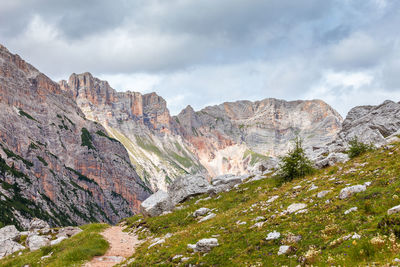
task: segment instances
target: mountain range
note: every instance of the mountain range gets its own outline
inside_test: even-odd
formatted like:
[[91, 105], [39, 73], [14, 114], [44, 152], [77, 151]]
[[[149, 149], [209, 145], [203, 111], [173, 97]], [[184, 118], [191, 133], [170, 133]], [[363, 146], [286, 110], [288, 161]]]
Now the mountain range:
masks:
[[[298, 135], [302, 138], [308, 155], [326, 165], [344, 160], [343, 152], [350, 137], [355, 136], [361, 131], [367, 133], [371, 140], [384, 139], [397, 131], [399, 125], [394, 110], [400, 110], [395, 102], [386, 102], [380, 106], [357, 107], [351, 111], [344, 122], [339, 113], [322, 100], [287, 101], [269, 98], [255, 102], [247, 101], [228, 102], [196, 111], [189, 105], [176, 116], [171, 115], [163, 98], [155, 93], [118, 92], [106, 82], [94, 77], [89, 73], [73, 74], [66, 80], [55, 82], [18, 56], [11, 53], [4, 46], [0, 46], [0, 200], [2, 224], [13, 224], [20, 228], [25, 228], [33, 217], [41, 218], [53, 226], [74, 225], [98, 221], [113, 223], [139, 212], [140, 204], [157, 190], [166, 190], [175, 179], [187, 175], [199, 175], [211, 179], [224, 174], [256, 174], [277, 167], [278, 158], [289, 150], [292, 139]], [[383, 123], [376, 114], [383, 114]]]

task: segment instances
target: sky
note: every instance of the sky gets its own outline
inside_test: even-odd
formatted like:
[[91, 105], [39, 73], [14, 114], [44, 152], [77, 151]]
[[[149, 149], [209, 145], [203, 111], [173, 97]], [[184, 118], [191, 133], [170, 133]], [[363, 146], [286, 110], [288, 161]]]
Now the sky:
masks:
[[106, 81], [118, 91], [155, 92], [166, 99], [171, 113], [175, 115], [189, 104], [196, 110], [227, 101], [246, 100], [259, 100], [270, 97], [288, 100], [307, 99], [322, 99], [345, 116], [352, 107], [359, 105], [376, 105], [387, 99], [400, 101], [400, 1], [396, 0], [172, 0], [57, 0], [0, 0], [0, 42], [12, 52], [16, 53], [54, 80], [68, 79], [71, 73], [91, 72], [95, 76]]

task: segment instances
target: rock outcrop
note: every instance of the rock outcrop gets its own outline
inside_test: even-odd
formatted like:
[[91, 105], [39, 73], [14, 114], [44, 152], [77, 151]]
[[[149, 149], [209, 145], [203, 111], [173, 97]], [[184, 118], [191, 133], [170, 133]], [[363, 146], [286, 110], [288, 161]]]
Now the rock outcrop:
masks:
[[136, 92], [117, 92], [106, 82], [93, 77], [89, 72], [81, 74], [72, 74], [68, 81], [60, 81], [61, 88], [74, 99], [87, 118], [103, 125], [109, 135], [123, 143], [127, 150], [131, 161], [143, 181], [150, 184], [154, 192], [158, 189], [166, 190], [169, 184], [175, 178], [187, 174], [206, 173], [206, 171], [192, 152], [187, 142], [175, 132], [175, 122], [171, 117], [165, 100], [155, 93], [143, 94]]
[[0, 211], [0, 223], [15, 225], [19, 228], [28, 228], [30, 218], [38, 217], [48, 222], [51, 226], [72, 225], [96, 221], [116, 222], [139, 211], [139, 204], [152, 193], [141, 180], [130, 163], [128, 153], [121, 143], [106, 136], [106, 130], [100, 125], [88, 120], [72, 98], [54, 82], [18, 56], [12, 54], [4, 47], [0, 45]]
[[265, 99], [257, 102], [244, 101], [230, 102], [215, 106], [208, 107], [196, 112], [189, 106], [174, 118], [179, 123], [179, 131], [186, 140], [193, 145], [202, 165], [206, 167], [212, 177], [226, 173], [242, 174], [257, 171], [260, 164], [270, 167], [276, 167], [276, 162], [272, 158], [286, 153], [290, 146], [290, 141], [297, 133], [303, 138], [305, 147], [309, 148], [308, 154], [312, 154], [313, 150], [333, 141], [336, 137], [341, 128], [342, 118], [337, 112], [324, 102], [320, 100], [304, 101], [288, 101], [273, 99]]
[[207, 107], [196, 113], [190, 105], [177, 116], [171, 117], [166, 106], [166, 101], [154, 93], [142, 95], [136, 92], [116, 92], [109, 84], [94, 77], [89, 73], [71, 75], [68, 81], [60, 81], [61, 88], [71, 95], [88, 118], [102, 124], [110, 135], [123, 143], [127, 149], [131, 160], [142, 179], [150, 183], [154, 192], [158, 189], [166, 190], [171, 181], [185, 174], [198, 174], [213, 177], [227, 173], [244, 174], [260, 172], [277, 166], [276, 156], [285, 154], [290, 145], [290, 140], [298, 133], [304, 138], [305, 146], [310, 148], [308, 152], [312, 154], [313, 150], [333, 141], [341, 127], [342, 118], [337, 112], [321, 100], [303, 101], [288, 101], [273, 99], [267, 99], [255, 102], [240, 101]]
[[375, 106], [358, 106], [351, 109], [342, 124], [342, 128], [338, 134], [336, 139], [325, 147], [321, 147], [315, 151], [313, 155], [316, 166], [320, 168], [334, 165], [339, 162], [344, 162], [348, 160], [348, 156], [344, 152], [349, 148], [349, 141], [355, 138], [359, 141], [367, 144], [371, 144], [377, 147], [384, 145], [393, 141], [400, 140], [398, 136], [400, 133], [400, 104], [386, 99], [382, 104]]

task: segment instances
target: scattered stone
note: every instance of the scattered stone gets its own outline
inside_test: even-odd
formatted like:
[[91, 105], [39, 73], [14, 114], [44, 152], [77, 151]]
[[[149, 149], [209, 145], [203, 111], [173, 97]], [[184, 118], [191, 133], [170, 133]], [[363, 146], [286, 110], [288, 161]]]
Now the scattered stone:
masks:
[[240, 220], [235, 223], [238, 225], [243, 225], [247, 224], [247, 222], [241, 221]]
[[302, 209], [298, 211], [294, 214], [297, 214], [308, 213], [308, 209]]
[[297, 186], [295, 186], [291, 189], [295, 190], [297, 190], [303, 187], [299, 185]]
[[14, 225], [9, 225], [0, 229], [0, 241], [8, 240], [17, 241], [17, 242], [20, 240], [21, 234], [16, 228]]
[[367, 187], [371, 185], [371, 182], [369, 181], [367, 182], [366, 182], [363, 184]]
[[285, 255], [290, 253], [292, 249], [291, 246], [285, 245], [283, 245], [279, 247], [278, 255]]
[[271, 203], [275, 201], [275, 200], [279, 198], [279, 196], [275, 196], [277, 195], [270, 197], [267, 201], [267, 203]]
[[366, 186], [364, 185], [355, 185], [353, 186], [347, 187], [342, 189], [339, 195], [340, 200], [341, 199], [345, 199], [351, 196], [356, 193], [362, 192], [366, 190]]
[[307, 190], [310, 191], [318, 189], [318, 186], [315, 186], [313, 183], [310, 188]]
[[263, 220], [262, 222], [258, 222], [256, 223], [252, 226], [249, 228], [261, 228], [265, 223]]
[[210, 209], [202, 207], [202, 208], [197, 209], [193, 214], [193, 217], [197, 218], [195, 217], [197, 217], [206, 215], [209, 211], [210, 213]]
[[332, 191], [329, 190], [325, 190], [317, 193], [317, 198], [322, 198], [326, 196], [326, 195]]
[[301, 241], [302, 237], [301, 235], [295, 235], [291, 233], [288, 233], [286, 237], [282, 240], [282, 243], [287, 245], [291, 244], [295, 244]]
[[181, 262], [185, 262], [189, 260], [191, 258], [187, 257], [183, 257], [182, 259], [181, 257]]
[[40, 219], [36, 218], [35, 218], [30, 222], [29, 226], [29, 230], [38, 230], [46, 228], [50, 228], [49, 224], [46, 222]]
[[49, 254], [41, 257], [42, 261], [44, 259], [50, 258], [52, 256], [53, 252], [52, 252]]
[[50, 245], [50, 241], [47, 237], [34, 234], [35, 235], [28, 236], [26, 242], [27, 245], [31, 251], [34, 251], [39, 249], [42, 247]]
[[5, 240], [0, 241], [0, 259], [7, 256], [12, 254], [18, 251], [25, 249], [25, 247], [14, 241], [9, 239]]
[[271, 240], [275, 240], [279, 238], [280, 238], [281, 234], [278, 232], [276, 231], [272, 231], [274, 232], [270, 232], [267, 236], [266, 239], [267, 241]]
[[398, 206], [395, 206], [391, 208], [387, 211], [388, 216], [389, 215], [393, 214], [398, 213], [400, 212], [400, 205], [396, 205]]
[[179, 259], [183, 257], [183, 255], [176, 255], [171, 259], [174, 260]]
[[215, 217], [216, 217], [216, 214], [212, 213], [209, 213], [209, 214], [198, 221], [199, 223], [202, 222], [206, 221]]
[[62, 242], [63, 240], [68, 239], [66, 236], [60, 236], [62, 237], [58, 237], [57, 239], [50, 241], [50, 244], [51, 246], [56, 245]]
[[164, 243], [165, 243], [165, 239], [159, 238], [154, 239], [155, 243], [154, 241], [151, 245], [149, 245], [148, 249], [149, 249], [154, 246]]
[[195, 245], [191, 244], [188, 244], [188, 248], [193, 250], [195, 252], [209, 252], [214, 247], [219, 246], [218, 241], [216, 238], [206, 238], [198, 241]]
[[289, 214], [297, 212], [300, 210], [304, 209], [308, 206], [306, 204], [302, 203], [296, 203], [289, 205], [285, 212], [283, 213], [287, 213]]
[[345, 216], [346, 215], [354, 211], [357, 211], [359, 209], [357, 207], [353, 207], [349, 209], [344, 212]]
[[83, 231], [82, 230], [82, 229], [78, 228], [80, 227], [75, 227], [69, 226], [60, 229], [57, 235], [57, 238], [62, 237], [66, 237], [68, 238], [73, 236]]
[[359, 234], [355, 233], [352, 235], [352, 239], [360, 239], [361, 237]]
[[206, 201], [211, 199], [211, 197], [205, 197], [207, 198], [202, 198], [197, 200], [195, 203], [196, 204], [200, 203], [202, 201]]
[[259, 221], [265, 221], [265, 217], [261, 216], [259, 216], [255, 218], [254, 221], [258, 222]]

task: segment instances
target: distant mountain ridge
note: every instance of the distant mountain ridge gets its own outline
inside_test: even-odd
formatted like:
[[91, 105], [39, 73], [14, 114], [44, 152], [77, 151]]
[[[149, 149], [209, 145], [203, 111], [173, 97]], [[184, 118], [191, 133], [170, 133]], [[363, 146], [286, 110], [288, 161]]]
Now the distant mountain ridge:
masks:
[[321, 100], [299, 101], [287, 101], [275, 99], [266, 99], [254, 102], [248, 101], [227, 102], [220, 105], [208, 107], [196, 112], [189, 106], [176, 116], [171, 116], [168, 110], [166, 101], [155, 93], [145, 94], [134, 92], [117, 92], [105, 81], [95, 78], [89, 73], [71, 74], [68, 81], [60, 81], [61, 88], [73, 96], [78, 105], [88, 118], [102, 124], [109, 134], [124, 144], [128, 151], [132, 162], [144, 181], [149, 182], [154, 190], [158, 188], [165, 189], [171, 180], [184, 174], [207, 173], [210, 177], [227, 173], [242, 174], [256, 171], [261, 163], [265, 165], [275, 164], [274, 158], [285, 153], [289, 147], [290, 140], [297, 134], [303, 137], [307, 147], [319, 147], [334, 140], [343, 120], [339, 113]]

